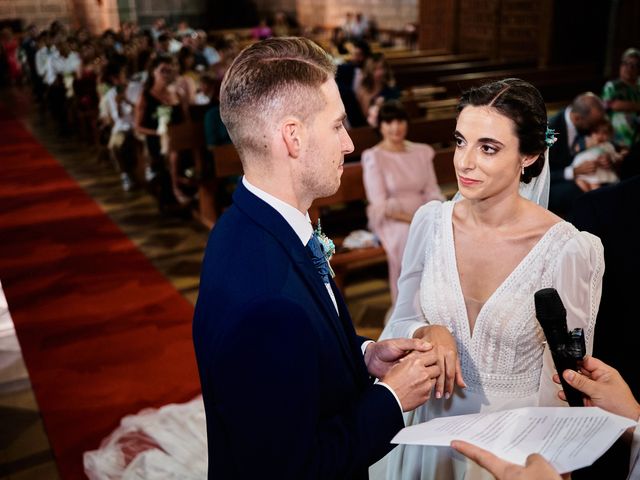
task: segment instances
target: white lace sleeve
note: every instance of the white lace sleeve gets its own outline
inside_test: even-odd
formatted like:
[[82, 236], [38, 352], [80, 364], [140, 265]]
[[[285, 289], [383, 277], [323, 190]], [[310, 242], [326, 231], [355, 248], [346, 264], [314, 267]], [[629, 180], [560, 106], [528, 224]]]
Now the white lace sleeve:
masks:
[[[582, 328], [585, 334], [586, 348], [588, 354], [592, 353], [595, 324], [602, 292], [602, 280], [604, 272], [604, 256], [602, 243], [599, 238], [586, 232], [580, 232], [566, 244], [560, 254], [556, 264], [553, 279], [553, 286], [558, 291], [567, 312], [567, 329]], [[551, 380], [555, 369], [550, 352], [547, 346], [544, 353], [539, 395], [539, 406], [567, 405], [556, 397], [560, 387]]]
[[392, 314], [379, 339], [396, 338], [400, 337], [411, 338], [416, 330], [427, 323], [421, 310], [419, 292], [424, 263], [427, 242], [429, 237], [428, 232], [440, 211], [442, 205], [440, 201], [432, 201], [421, 207], [416, 213], [411, 224], [407, 242], [403, 256], [401, 271], [398, 283], [398, 297]]

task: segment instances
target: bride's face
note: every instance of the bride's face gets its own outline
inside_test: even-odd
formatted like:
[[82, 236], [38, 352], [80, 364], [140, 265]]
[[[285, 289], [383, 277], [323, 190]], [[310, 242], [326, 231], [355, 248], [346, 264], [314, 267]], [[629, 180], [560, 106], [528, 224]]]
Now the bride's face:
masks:
[[459, 115], [455, 134], [456, 146], [454, 162], [460, 193], [468, 199], [484, 199], [506, 191], [516, 193], [518, 189], [523, 160], [526, 166], [530, 163], [519, 151], [519, 141], [516, 135], [514, 122], [491, 107], [466, 106]]

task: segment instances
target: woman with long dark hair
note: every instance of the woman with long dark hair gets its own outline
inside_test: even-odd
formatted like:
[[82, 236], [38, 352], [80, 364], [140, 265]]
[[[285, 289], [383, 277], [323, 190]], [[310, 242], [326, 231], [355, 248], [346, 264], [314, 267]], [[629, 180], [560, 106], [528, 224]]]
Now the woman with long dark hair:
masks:
[[[167, 130], [169, 123], [180, 123], [188, 117], [188, 111], [185, 99], [178, 95], [173, 85], [176, 77], [176, 66], [173, 58], [166, 55], [158, 55], [151, 61], [141, 97], [136, 107], [135, 122], [136, 131], [140, 134], [144, 135], [149, 159], [145, 175], [151, 187], [153, 193], [157, 196], [161, 210], [165, 210], [173, 203], [187, 204], [190, 199], [181, 191], [178, 176], [178, 162], [177, 153], [168, 151]], [[170, 170], [168, 175], [166, 163], [168, 159]]]

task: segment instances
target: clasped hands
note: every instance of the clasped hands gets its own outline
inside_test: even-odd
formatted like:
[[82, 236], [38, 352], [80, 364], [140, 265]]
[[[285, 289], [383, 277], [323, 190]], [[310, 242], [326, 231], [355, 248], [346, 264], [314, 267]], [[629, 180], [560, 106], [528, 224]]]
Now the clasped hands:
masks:
[[456, 382], [461, 388], [466, 386], [462, 378], [455, 340], [446, 328], [437, 326], [430, 326], [418, 330], [412, 339], [401, 338], [380, 341], [369, 345], [366, 350], [364, 359], [369, 373], [391, 387], [398, 397], [404, 411], [413, 410], [428, 400], [435, 386], [435, 398], [449, 398]]

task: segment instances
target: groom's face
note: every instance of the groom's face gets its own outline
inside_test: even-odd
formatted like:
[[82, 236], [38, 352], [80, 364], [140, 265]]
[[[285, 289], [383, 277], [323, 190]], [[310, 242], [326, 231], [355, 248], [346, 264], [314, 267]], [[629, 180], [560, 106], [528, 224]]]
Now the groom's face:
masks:
[[310, 119], [306, 126], [307, 134], [307, 147], [304, 153], [304, 162], [302, 183], [314, 199], [332, 195], [338, 190], [343, 169], [344, 156], [353, 151], [354, 146], [344, 126], [344, 121], [346, 117], [345, 110], [335, 81], [331, 79], [321, 86], [320, 91], [324, 96], [325, 100], [323, 109]]

